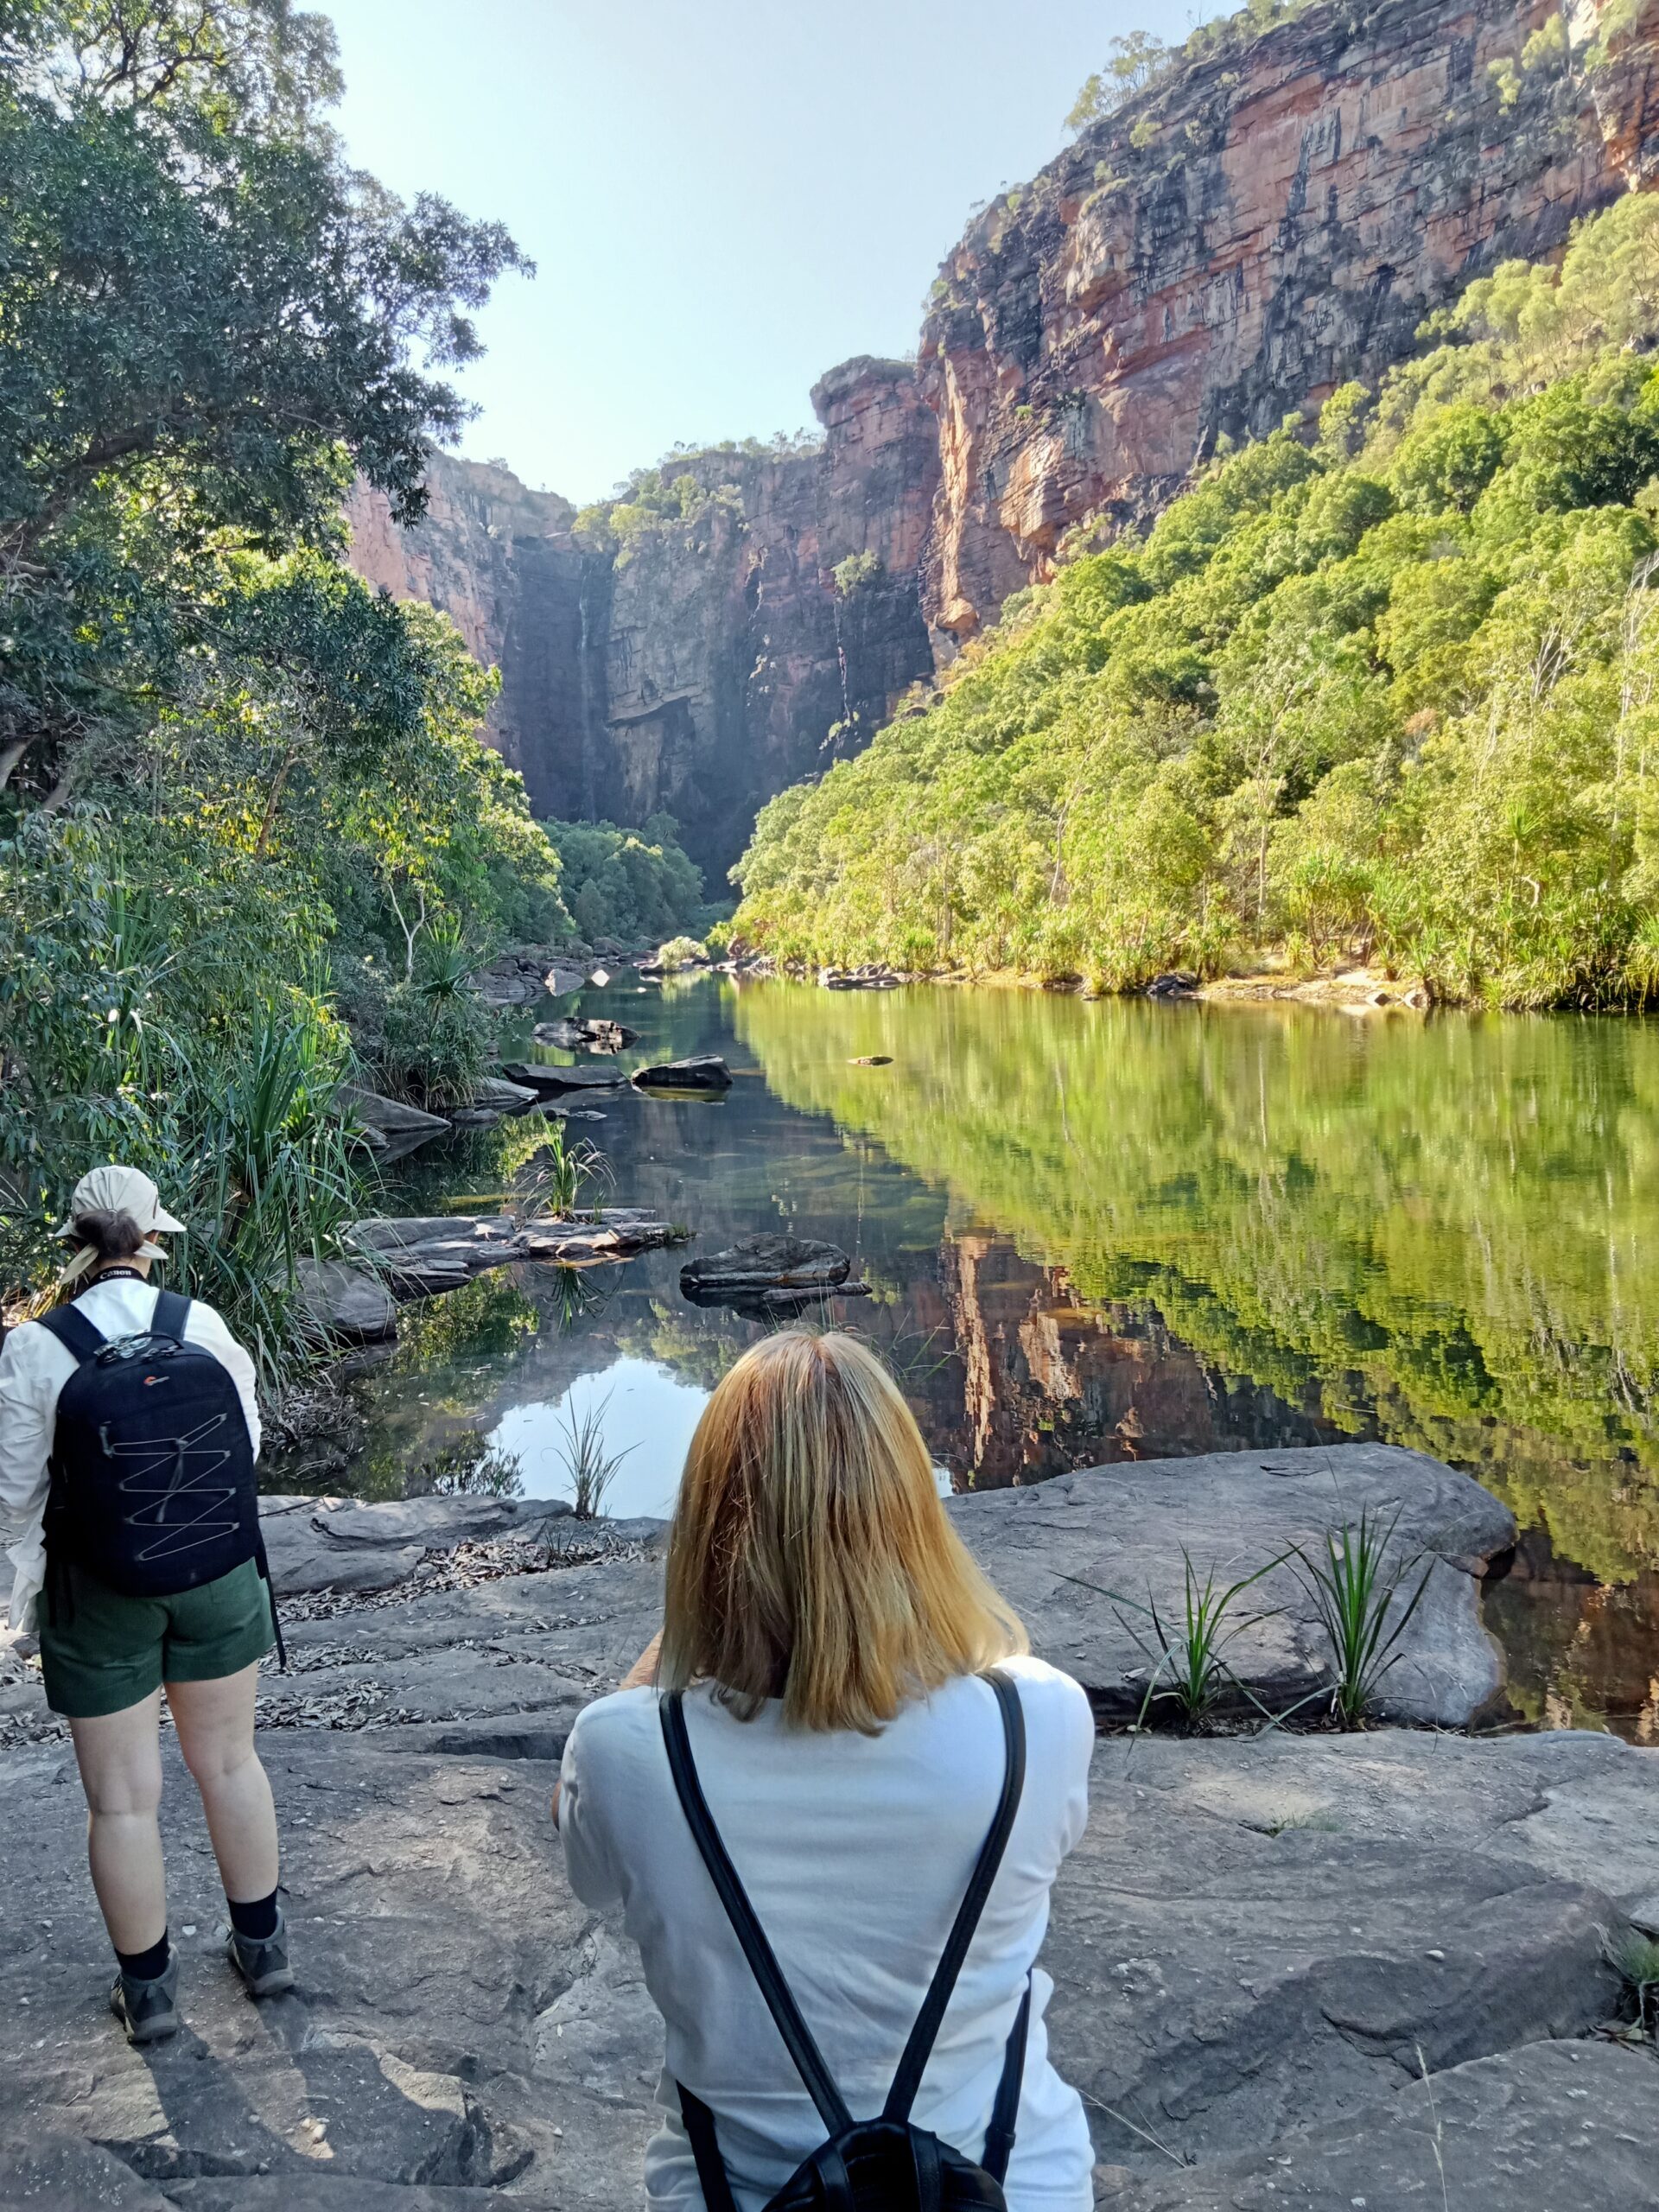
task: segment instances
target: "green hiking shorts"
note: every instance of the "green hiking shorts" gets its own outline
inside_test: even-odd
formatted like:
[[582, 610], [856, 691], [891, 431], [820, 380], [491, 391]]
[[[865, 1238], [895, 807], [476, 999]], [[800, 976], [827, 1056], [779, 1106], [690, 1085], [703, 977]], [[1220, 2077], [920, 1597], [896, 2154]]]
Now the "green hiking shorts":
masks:
[[101, 1718], [140, 1703], [163, 1682], [215, 1680], [234, 1675], [265, 1655], [275, 1641], [271, 1599], [255, 1562], [249, 1560], [209, 1583], [174, 1595], [144, 1599], [119, 1593], [71, 1564], [61, 1569], [51, 1605], [42, 1594], [39, 1644], [48, 1703], [55, 1713], [70, 1719]]

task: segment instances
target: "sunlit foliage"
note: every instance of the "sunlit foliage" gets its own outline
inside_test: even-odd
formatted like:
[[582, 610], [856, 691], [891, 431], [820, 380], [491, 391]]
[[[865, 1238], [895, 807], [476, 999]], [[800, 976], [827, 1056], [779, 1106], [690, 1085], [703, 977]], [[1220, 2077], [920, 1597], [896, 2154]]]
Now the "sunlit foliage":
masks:
[[1427, 349], [1370, 391], [1349, 385], [1327, 400], [1316, 429], [1292, 427], [1218, 462], [1139, 540], [1077, 560], [1007, 608], [999, 630], [970, 644], [924, 709], [897, 719], [862, 756], [772, 802], [739, 868], [738, 937], [787, 957], [1077, 974], [1103, 988], [1133, 987], [1170, 968], [1208, 975], [1272, 950], [1310, 967], [1350, 953], [1421, 981], [1431, 995], [1508, 1006], [1644, 1002], [1659, 987], [1658, 575], [1654, 559], [1659, 473], [1659, 200], [1634, 194], [1580, 227], [1560, 269], [1506, 264], [1426, 328]]

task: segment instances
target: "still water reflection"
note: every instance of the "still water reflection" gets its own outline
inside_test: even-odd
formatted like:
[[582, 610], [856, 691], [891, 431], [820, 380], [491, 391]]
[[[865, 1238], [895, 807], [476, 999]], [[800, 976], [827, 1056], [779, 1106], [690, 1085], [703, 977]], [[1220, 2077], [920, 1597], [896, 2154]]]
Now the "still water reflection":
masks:
[[[829, 1311], [878, 1341], [899, 1373], [938, 1461], [958, 1488], [1028, 1482], [1080, 1464], [1367, 1436], [1414, 1445], [1473, 1471], [1513, 1505], [1528, 1535], [1487, 1615], [1509, 1647], [1517, 1711], [1549, 1726], [1584, 1721], [1659, 1740], [1659, 1025], [1569, 1019], [1353, 1016], [1286, 1006], [1229, 1008], [923, 988], [877, 995], [709, 982], [583, 993], [580, 1009], [621, 1018], [643, 1033], [625, 1060], [721, 1051], [737, 1077], [723, 1103], [680, 1103], [618, 1092], [593, 1100], [620, 1198], [690, 1223], [705, 1252], [739, 1233], [783, 1227], [843, 1245], [875, 1294]], [[673, 1253], [575, 1277], [526, 1267], [414, 1312], [395, 1357], [358, 1384], [369, 1427], [343, 1478], [370, 1495], [486, 1483], [555, 1493], [567, 1479], [561, 1437], [594, 1409], [620, 1460], [612, 1510], [664, 1510], [702, 1397], [760, 1326], [680, 1300]], [[539, 1141], [534, 1116], [406, 1163], [392, 1202], [412, 1211], [494, 1203]]]

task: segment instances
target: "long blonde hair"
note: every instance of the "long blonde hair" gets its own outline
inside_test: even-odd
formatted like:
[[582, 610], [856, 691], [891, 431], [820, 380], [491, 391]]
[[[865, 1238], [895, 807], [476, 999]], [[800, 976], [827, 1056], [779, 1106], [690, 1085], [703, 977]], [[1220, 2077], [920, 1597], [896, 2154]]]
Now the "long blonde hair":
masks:
[[659, 1684], [674, 1690], [702, 1678], [746, 1720], [769, 1698], [781, 1697], [787, 1722], [810, 1729], [878, 1732], [907, 1700], [1029, 1647], [1023, 1625], [974, 1561], [950, 1523], [936, 1488], [930, 1454], [907, 1405], [878, 1358], [851, 1337], [791, 1330], [754, 1345], [715, 1388], [693, 1435], [670, 1539]]

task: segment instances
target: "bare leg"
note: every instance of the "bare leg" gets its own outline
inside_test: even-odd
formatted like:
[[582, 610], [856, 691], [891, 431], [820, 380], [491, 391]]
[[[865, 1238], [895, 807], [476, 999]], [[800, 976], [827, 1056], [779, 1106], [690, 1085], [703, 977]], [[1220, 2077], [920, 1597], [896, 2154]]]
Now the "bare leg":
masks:
[[165, 1877], [157, 1815], [162, 1789], [158, 1736], [159, 1690], [140, 1703], [113, 1714], [68, 1721], [89, 1809], [88, 1855], [94, 1890], [114, 1947], [127, 1955], [144, 1951], [160, 1941], [167, 1924]]
[[237, 1903], [252, 1903], [271, 1895], [278, 1882], [278, 1847], [274, 1807], [268, 1780], [253, 1747], [254, 1708], [258, 1669], [256, 1662], [235, 1675], [213, 1681], [168, 1683], [167, 1694], [184, 1760], [198, 1786], [226, 1897]]

